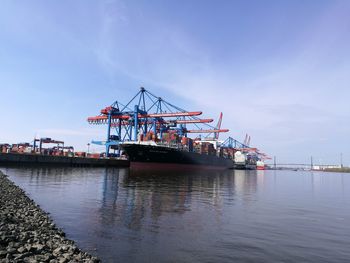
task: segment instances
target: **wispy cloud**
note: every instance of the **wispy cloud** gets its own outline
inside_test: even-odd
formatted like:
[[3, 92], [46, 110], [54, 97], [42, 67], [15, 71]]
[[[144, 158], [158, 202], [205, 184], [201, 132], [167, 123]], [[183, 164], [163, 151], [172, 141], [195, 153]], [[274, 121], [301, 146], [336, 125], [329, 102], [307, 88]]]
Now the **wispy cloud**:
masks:
[[[304, 18], [305, 23], [296, 23], [299, 28], [293, 28], [293, 21], [280, 31], [285, 34], [271, 36], [271, 28], [260, 27], [259, 18], [273, 21], [269, 25], [275, 26], [274, 14], [262, 14], [259, 10], [259, 16], [243, 24], [246, 14], [231, 16], [220, 20], [221, 13], [210, 12], [213, 4], [203, 3], [213, 17], [209, 18], [201, 13], [205, 9], [196, 10], [196, 19], [180, 14], [184, 9], [173, 10], [172, 5], [167, 12], [179, 12], [179, 16], [169, 17], [160, 6], [149, 3], [135, 4], [129, 1], [107, 1], [95, 3], [77, 2], [66, 4], [25, 4], [14, 1], [5, 1], [0, 12], [0, 25], [3, 29], [0, 36], [2, 48], [0, 55], [6, 57], [13, 76], [22, 76], [16, 66], [10, 67], [16, 56], [18, 65], [35, 66], [40, 70], [47, 65], [54, 72], [61, 55], [70, 58], [60, 66], [69, 73], [81, 64], [70, 65], [74, 60], [85, 64], [98, 62], [100, 71], [94, 64], [91, 73], [67, 75], [66, 84], [74, 78], [90, 81], [90, 77], [98, 76], [96, 83], [107, 76], [117, 83], [136, 83], [151, 89], [155, 88], [161, 97], [163, 90], [185, 100], [174, 103], [189, 109], [202, 109], [206, 115], [218, 115], [220, 111], [224, 112], [224, 126], [230, 128], [233, 136], [241, 140], [247, 132], [252, 135], [252, 142], [273, 153], [283, 155], [286, 148], [306, 154], [310, 151], [335, 151], [335, 144], [343, 146], [350, 128], [346, 121], [350, 116], [350, 110], [348, 106], [350, 75], [350, 41], [349, 14], [350, 5], [347, 1], [331, 2]], [[52, 127], [38, 130], [41, 136], [62, 136], [73, 143], [79, 142], [83, 146], [91, 138], [104, 138], [104, 129], [84, 128], [68, 121], [56, 127], [67, 125], [68, 129], [55, 128], [51, 123], [42, 125]], [[102, 93], [97, 86], [91, 94], [77, 84], [81, 96], [71, 97], [73, 108], [77, 102], [85, 99], [95, 103], [96, 98], [92, 94], [103, 93], [105, 99], [116, 96], [114, 87], [106, 87]], [[8, 78], [9, 74], [0, 68], [0, 77], [5, 84], [14, 89], [14, 81]], [[33, 88], [37, 86], [43, 75], [31, 76]], [[11, 95], [21, 96], [22, 82], [15, 94], [9, 90], [7, 97]], [[36, 97], [48, 91], [47, 86], [37, 89]], [[52, 56], [44, 66], [35, 64]], [[299, 21], [298, 11], [288, 16]], [[7, 121], [12, 119], [3, 115], [1, 119]], [[233, 9], [240, 9], [238, 1]], [[221, 22], [213, 26], [215, 18]], [[110, 102], [96, 101], [96, 105]], [[68, 86], [64, 92], [70, 95]], [[68, 14], [65, 10], [74, 10]], [[231, 28], [240, 28], [236, 32]], [[294, 33], [288, 34], [290, 28]], [[29, 99], [22, 98], [23, 103]], [[30, 131], [37, 130], [35, 126]], [[261, 44], [267, 45], [262, 49]], [[123, 94], [128, 92], [126, 87]]]
[[[107, 15], [104, 20], [97, 53], [102, 64], [112, 72], [118, 70], [141, 82], [146, 82], [166, 89], [192, 101], [194, 106], [217, 113], [224, 110], [225, 116], [224, 125], [230, 127], [234, 136], [240, 138], [247, 132], [254, 136], [253, 142], [275, 151], [277, 145], [281, 145], [278, 152], [282, 153], [285, 144], [299, 146], [304, 144], [305, 148], [316, 142], [326, 142], [335, 132], [331, 127], [336, 126], [339, 132], [348, 130], [348, 126], [342, 127], [337, 126], [342, 119], [350, 117], [350, 108], [347, 108], [349, 95], [348, 85], [350, 78], [348, 73], [350, 69], [349, 54], [345, 49], [335, 50], [344, 41], [349, 42], [347, 25], [350, 21], [344, 7], [335, 3], [333, 8], [327, 10], [299, 32], [299, 39], [292, 56], [287, 53], [282, 57], [277, 57], [273, 54], [265, 54], [264, 60], [254, 62], [254, 66], [243, 62], [240, 68], [236, 61], [224, 58], [220, 61], [211, 57], [210, 51], [197, 39], [175, 24], [163, 23], [155, 18], [146, 17], [145, 22], [140, 29], [131, 24], [137, 17], [124, 18], [131, 23], [120, 23], [117, 17], [113, 18]], [[128, 48], [130, 38], [139, 42]], [[127, 7], [123, 7], [126, 17], [128, 12]], [[138, 30], [146, 30], [147, 36]]]

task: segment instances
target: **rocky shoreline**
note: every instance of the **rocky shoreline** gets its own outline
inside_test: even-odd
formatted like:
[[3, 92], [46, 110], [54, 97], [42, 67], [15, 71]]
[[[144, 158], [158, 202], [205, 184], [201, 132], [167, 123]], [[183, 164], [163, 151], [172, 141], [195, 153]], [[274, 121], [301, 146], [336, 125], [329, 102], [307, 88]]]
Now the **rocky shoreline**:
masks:
[[73, 241], [66, 239], [63, 231], [57, 228], [46, 212], [45, 212], [28, 197], [22, 189], [17, 186], [12, 182], [0, 171], [0, 262], [48, 262], [52, 263], [77, 262], [100, 262], [100, 260], [80, 250]]

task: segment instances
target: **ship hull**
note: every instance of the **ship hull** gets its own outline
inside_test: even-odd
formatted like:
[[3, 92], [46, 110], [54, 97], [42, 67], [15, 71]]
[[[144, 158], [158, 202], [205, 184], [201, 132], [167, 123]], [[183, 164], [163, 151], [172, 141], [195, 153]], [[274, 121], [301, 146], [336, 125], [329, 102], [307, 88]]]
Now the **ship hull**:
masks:
[[246, 164], [246, 170], [256, 170], [257, 168], [257, 166], [253, 164]]
[[121, 147], [129, 158], [132, 167], [138, 167], [145, 166], [152, 167], [156, 166], [161, 167], [180, 167], [207, 168], [212, 168], [233, 169], [233, 161], [229, 159], [212, 155], [202, 154], [191, 152], [182, 151], [177, 149], [167, 147], [159, 146], [136, 144], [122, 144]]
[[246, 169], [246, 165], [245, 164], [241, 164], [235, 163], [234, 165], [234, 169], [241, 170], [245, 170]]
[[265, 170], [265, 165], [263, 161], [257, 161], [256, 167], [257, 165], [257, 170]]

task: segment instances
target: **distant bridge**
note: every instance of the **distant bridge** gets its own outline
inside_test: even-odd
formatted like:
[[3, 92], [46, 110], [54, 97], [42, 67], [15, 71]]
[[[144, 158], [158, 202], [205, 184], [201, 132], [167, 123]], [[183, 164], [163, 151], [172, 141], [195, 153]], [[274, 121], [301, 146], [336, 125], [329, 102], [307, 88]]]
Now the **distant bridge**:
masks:
[[267, 165], [272, 168], [281, 169], [279, 168], [292, 169], [300, 169], [311, 170], [312, 166], [315, 169], [319, 169], [321, 170], [325, 168], [337, 168], [342, 166], [335, 164], [314, 164], [308, 163], [310, 164], [298, 163], [282, 163], [284, 164], [276, 163], [269, 163], [265, 165]]

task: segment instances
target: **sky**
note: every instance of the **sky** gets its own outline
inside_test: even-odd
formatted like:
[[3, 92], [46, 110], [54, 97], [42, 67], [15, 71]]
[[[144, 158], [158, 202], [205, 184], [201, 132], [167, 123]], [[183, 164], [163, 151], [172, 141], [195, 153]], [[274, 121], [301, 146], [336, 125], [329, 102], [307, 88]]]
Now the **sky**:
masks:
[[176, 105], [189, 110], [202, 110], [204, 117], [218, 118], [220, 112], [224, 112], [223, 127], [230, 129], [230, 134], [220, 134], [222, 140], [229, 135], [243, 142], [246, 133], [251, 136], [251, 145], [276, 158], [279, 163], [308, 163], [312, 155], [315, 163], [328, 164], [339, 164], [342, 152], [344, 164], [350, 165], [350, 105], [350, 1], [320, 0], [261, 1], [257, 0], [183, 1], [124, 1], [120, 0], [96, 1], [88, 0], [32, 1], [2, 0], [0, 4], [0, 142], [14, 143], [33, 140], [34, 136], [60, 139], [80, 150], [85, 150], [92, 139], [105, 140], [106, 127], [89, 125], [85, 119], [90, 116], [98, 115], [100, 110], [115, 101], [127, 102], [142, 86]]

